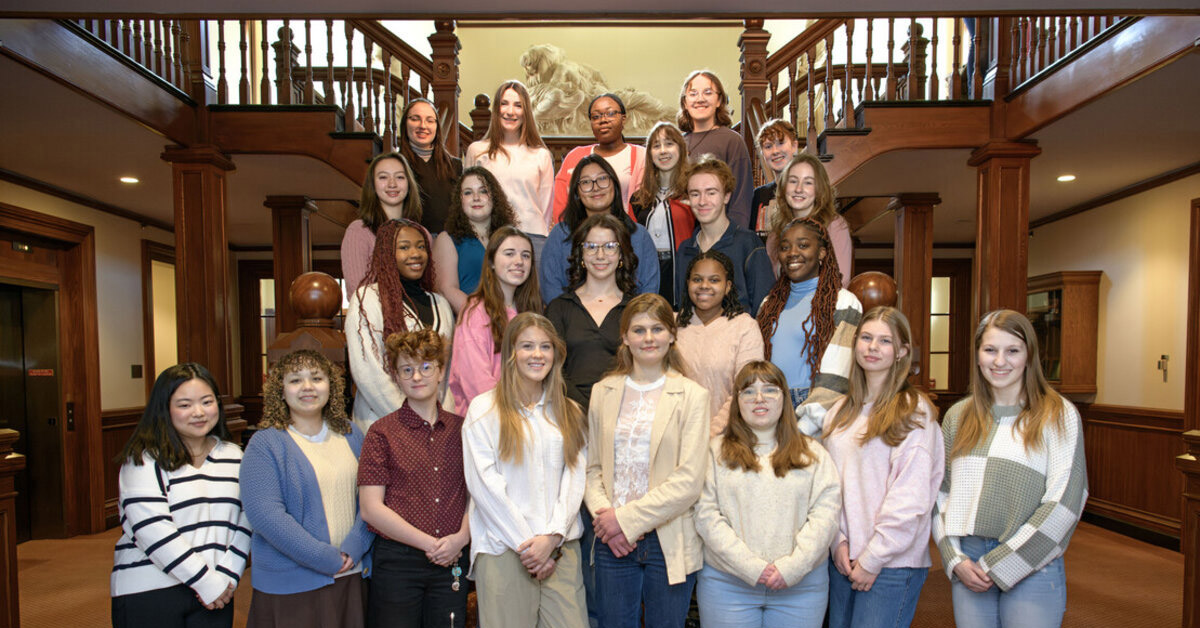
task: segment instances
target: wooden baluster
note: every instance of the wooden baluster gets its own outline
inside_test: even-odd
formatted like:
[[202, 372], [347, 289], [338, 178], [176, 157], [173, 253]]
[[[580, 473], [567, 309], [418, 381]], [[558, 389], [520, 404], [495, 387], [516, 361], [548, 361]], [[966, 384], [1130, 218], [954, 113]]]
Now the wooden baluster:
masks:
[[918, 25], [915, 17], [911, 17], [908, 32], [907, 53], [906, 51], [908, 70], [906, 80], [906, 87], [905, 100], [919, 100], [922, 86], [918, 85], [919, 73], [917, 54]]
[[132, 35], [129, 28], [128, 20], [116, 20], [117, 24], [117, 32], [118, 42], [115, 47], [128, 57], [131, 44]]
[[845, 21], [846, 35], [846, 53], [845, 74], [842, 87], [842, 94], [843, 128], [850, 128], [855, 125], [854, 118], [854, 108], [852, 103], [853, 89], [853, 52], [852, 41], [855, 21], [850, 19]]
[[141, 20], [130, 20], [130, 28], [132, 35], [130, 46], [130, 51], [127, 52], [127, 55], [136, 62], [141, 63], [142, 50], [142, 43]]
[[155, 20], [146, 20], [146, 67], [159, 76], [167, 76], [171, 60], [168, 55], [165, 68], [163, 62], [163, 33], [162, 22]]
[[324, 83], [324, 104], [328, 105], [332, 105], [336, 103], [336, 99], [334, 93], [334, 55], [332, 51], [333, 45], [333, 20], [327, 18], [325, 21], [327, 29], [327, 53], [326, 57], [327, 65], [327, 72], [326, 79]]
[[938, 18], [934, 17], [931, 21], [932, 26], [931, 45], [929, 82], [929, 101], [935, 101], [939, 99], [939, 91], [937, 66], [938, 54], [937, 56], [938, 44]]
[[1050, 54], [1053, 43], [1052, 37], [1053, 33], [1052, 26], [1048, 17], [1038, 17], [1038, 52], [1039, 72], [1049, 66], [1050, 62]]
[[313, 53], [312, 38], [311, 20], [306, 19], [304, 22], [305, 28], [305, 42], [304, 49], [306, 57], [305, 71], [304, 104], [312, 105], [315, 101], [314, 96], [314, 81], [312, 51]]
[[764, 112], [767, 118], [783, 118], [782, 111], [786, 105], [781, 103], [777, 92], [779, 80], [777, 75], [768, 77], [766, 102], [764, 106]]
[[276, 46], [277, 84], [276, 88], [278, 103], [282, 105], [288, 105], [293, 104], [292, 57], [293, 37], [289, 19], [284, 19]]
[[824, 89], [823, 94], [825, 110], [824, 122], [824, 129], [828, 130], [834, 127], [833, 106], [834, 102], [832, 80], [833, 82], [832, 56], [834, 41], [833, 33], [830, 33], [825, 40], [825, 62], [824, 66], [825, 74]]
[[795, 129], [799, 129], [801, 117], [799, 111], [799, 96], [797, 92], [798, 87], [797, 85], [798, 65], [801, 61], [799, 56], [794, 60], [787, 64], [787, 87], [789, 120]]
[[807, 142], [806, 147], [813, 155], [817, 154], [818, 147], [817, 140], [815, 110], [815, 90], [814, 79], [815, 65], [814, 60], [815, 45], [805, 53], [805, 61], [807, 80], [807, 127], [806, 132]]
[[420, 76], [420, 93], [421, 97], [428, 99], [432, 99], [432, 91], [431, 84], [428, 78], [424, 76]]
[[348, 19], [344, 24], [346, 36], [347, 56], [346, 78], [343, 86], [345, 95], [343, 99], [343, 104], [345, 120], [345, 131], [355, 131], [354, 123], [358, 116], [355, 106], [354, 96], [356, 92], [355, 81], [356, 70], [353, 60], [353, 47], [354, 29]]
[[950, 98], [954, 100], [958, 100], [962, 98], [962, 63], [961, 34], [962, 18], [952, 18], [954, 21], [952, 44], [952, 58], [951, 83]]
[[892, 101], [896, 100], [897, 78], [895, 74], [894, 59], [894, 18], [888, 18], [887, 60], [887, 72], [886, 95], [885, 100]]
[[383, 126], [384, 145], [390, 149], [398, 146], [398, 139], [395, 133], [395, 92], [391, 68], [392, 63], [391, 54], [387, 48], [381, 47], [381, 58], [383, 69], [383, 105], [384, 111]]
[[866, 18], [867, 31], [866, 40], [866, 62], [863, 83], [863, 92], [862, 101], [866, 102], [875, 100], [875, 88], [873, 84], [874, 75], [873, 70], [873, 24], [874, 18]]
[[[1021, 54], [1022, 48], [1021, 23], [1024, 18], [1017, 17], [1012, 20], [1012, 54], [1010, 72], [1012, 79], [1012, 85], [1019, 85], [1022, 81], [1021, 72]], [[997, 98], [1003, 95], [997, 94]]]
[[271, 104], [271, 89], [269, 55], [269, 36], [267, 22], [266, 20], [260, 20], [260, 28], [261, 50], [262, 57], [261, 66], [260, 99], [259, 104], [266, 105]]
[[186, 92], [188, 88], [188, 77], [185, 76], [185, 65], [183, 60], [184, 50], [184, 39], [186, 35], [179, 20], [169, 20], [169, 27], [172, 35], [168, 39], [173, 50], [168, 50], [167, 63], [173, 63], [173, 69], [172, 73], [176, 80], [175, 84]]
[[1067, 24], [1067, 39], [1065, 51], [1067, 53], [1073, 51], [1078, 44], [1078, 20], [1077, 16], [1070, 16], [1066, 18]]
[[154, 36], [154, 54], [152, 72], [172, 82], [172, 71], [174, 67], [172, 56], [172, 45], [170, 24], [161, 20], [152, 20]]
[[374, 133], [377, 129], [375, 115], [375, 102], [376, 94], [374, 86], [373, 73], [373, 58], [374, 42], [364, 34], [365, 70], [366, 68], [365, 83], [365, 89], [367, 98], [364, 102], [365, 110], [364, 114], [366, 119], [366, 130]]
[[217, 104], [227, 104], [228, 96], [228, 90], [226, 74], [226, 47], [224, 25], [224, 20], [218, 19], [217, 22], [218, 42], [217, 41], [218, 54]]
[[239, 20], [239, 37], [240, 65], [239, 92], [239, 104], [250, 104], [251, 98], [251, 91], [249, 79], [249, 71], [250, 67], [248, 53], [248, 33], [249, 23], [245, 20]]
[[1056, 62], [1065, 55], [1065, 41], [1066, 35], [1065, 31], [1066, 17], [1062, 16], [1053, 17], [1052, 43], [1053, 42], [1051, 53], [1052, 61]]
[[977, 100], [982, 98], [982, 91], [984, 68], [983, 53], [981, 49], [983, 24], [986, 18], [976, 18], [972, 47], [974, 54], [975, 67], [972, 75], [973, 83], [971, 93], [971, 97]]

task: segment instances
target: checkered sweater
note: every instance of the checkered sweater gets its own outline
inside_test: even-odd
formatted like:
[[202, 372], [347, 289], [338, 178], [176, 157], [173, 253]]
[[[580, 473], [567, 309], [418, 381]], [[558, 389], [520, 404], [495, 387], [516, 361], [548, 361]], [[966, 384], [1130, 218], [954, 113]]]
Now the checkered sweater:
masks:
[[863, 312], [862, 305], [854, 294], [844, 289], [839, 289], [834, 315], [834, 330], [820, 360], [817, 373], [813, 374], [809, 396], [796, 409], [799, 428], [804, 434], [819, 439], [827, 412], [848, 390], [848, 378], [854, 357], [853, 350], [856, 330], [862, 318]]
[[1027, 452], [1019, 434], [1012, 429], [1021, 410], [1020, 406], [993, 406], [993, 423], [986, 437], [969, 453], [949, 458], [963, 413], [971, 400], [970, 396], [953, 406], [944, 417], [943, 428], [947, 467], [934, 510], [933, 533], [948, 576], [953, 580], [953, 567], [969, 558], [961, 552], [961, 537], [970, 535], [998, 539], [1002, 544], [979, 559], [978, 564], [1003, 592], [1063, 554], [1080, 517], [1087, 497], [1086, 467], [1080, 415], [1074, 406], [1065, 399], [1062, 429], [1045, 428], [1042, 448]]

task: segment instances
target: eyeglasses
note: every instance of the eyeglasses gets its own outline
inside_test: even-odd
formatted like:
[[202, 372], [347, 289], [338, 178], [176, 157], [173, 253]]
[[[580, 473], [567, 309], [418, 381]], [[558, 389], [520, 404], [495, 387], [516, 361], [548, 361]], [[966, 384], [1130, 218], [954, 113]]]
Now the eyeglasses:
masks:
[[602, 175], [594, 179], [580, 179], [578, 182], [578, 189], [582, 192], [588, 192], [594, 189], [603, 190], [608, 189], [612, 184], [612, 179], [606, 175]]
[[690, 99], [694, 99], [702, 95], [706, 98], [709, 98], [715, 95], [716, 93], [712, 88], [708, 88], [701, 91], [694, 90], [690, 90], [686, 92], [686, 96]]
[[782, 397], [783, 392], [782, 389], [776, 386], [764, 386], [760, 388], [749, 387], [742, 390], [738, 393], [739, 400], [748, 402], [753, 401], [761, 394], [765, 400], [776, 400]]
[[587, 242], [582, 243], [582, 247], [584, 255], [598, 255], [601, 250], [608, 254], [617, 253], [620, 249], [620, 244], [616, 240], [603, 243]]
[[418, 371], [424, 378], [429, 378], [434, 374], [438, 367], [437, 363], [428, 362], [424, 362], [418, 367], [414, 367], [410, 365], [401, 366], [398, 370], [398, 375], [401, 380], [411, 380]]
[[597, 122], [603, 119], [613, 120], [619, 116], [624, 115], [624, 113], [618, 110], [612, 110], [604, 112], [598, 112], [592, 113], [589, 117], [592, 122]]

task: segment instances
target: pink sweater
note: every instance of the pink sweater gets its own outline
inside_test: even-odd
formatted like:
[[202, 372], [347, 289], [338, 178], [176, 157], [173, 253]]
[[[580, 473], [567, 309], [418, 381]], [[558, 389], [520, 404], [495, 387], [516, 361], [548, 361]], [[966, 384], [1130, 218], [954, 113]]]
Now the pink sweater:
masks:
[[695, 314], [688, 325], [678, 330], [677, 346], [688, 369], [688, 377], [709, 391], [712, 416], [710, 426], [710, 437], [720, 434], [726, 426], [732, 401], [733, 376], [747, 363], [763, 359], [764, 347], [762, 336], [756, 321], [749, 314], [743, 313], [731, 319], [720, 316], [705, 326]]
[[[501, 373], [501, 354], [493, 351], [494, 346], [489, 318], [481, 305], [472, 304], [463, 312], [455, 330], [451, 362], [448, 377], [448, 385], [454, 399], [455, 413], [464, 416], [471, 401], [480, 394], [496, 387]], [[516, 314], [516, 309], [508, 308], [507, 316], [510, 321]]]
[[356, 291], [367, 272], [374, 247], [376, 236], [361, 220], [355, 220], [346, 228], [341, 246], [340, 256], [347, 295], [351, 295]]
[[[865, 431], [872, 404], [864, 404], [863, 410], [851, 425], [832, 434], [823, 441], [840, 473], [843, 506], [838, 533], [830, 549], [846, 541], [849, 545], [849, 558], [858, 561], [867, 572], [878, 574], [882, 568], [927, 567], [932, 565], [929, 553], [932, 510], [945, 469], [942, 429], [930, 416], [929, 406], [921, 404], [925, 419], [921, 427], [912, 430], [898, 447], [890, 447], [878, 437], [862, 445], [858, 437]], [[827, 422], [833, 418], [844, 401], [839, 400], [826, 415]]]

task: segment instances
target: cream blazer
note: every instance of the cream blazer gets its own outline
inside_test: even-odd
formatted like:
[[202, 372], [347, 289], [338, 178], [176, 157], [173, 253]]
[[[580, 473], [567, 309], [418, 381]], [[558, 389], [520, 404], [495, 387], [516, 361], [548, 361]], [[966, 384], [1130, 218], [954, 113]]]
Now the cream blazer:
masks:
[[[676, 372], [670, 371], [657, 407], [651, 433], [649, 491], [644, 497], [616, 508], [616, 518], [626, 537], [632, 542], [652, 531], [656, 531], [664, 554], [669, 584], [681, 583], [703, 565], [702, 544], [695, 528], [693, 508], [700, 495], [705, 477], [705, 463], [710, 423], [709, 393], [698, 384]], [[611, 508], [613, 494], [615, 429], [623, 395], [625, 375], [613, 375], [605, 378], [594, 385], [590, 399], [587, 477], [585, 503], [593, 515], [602, 508]]]

